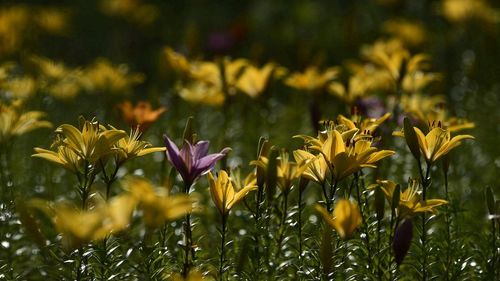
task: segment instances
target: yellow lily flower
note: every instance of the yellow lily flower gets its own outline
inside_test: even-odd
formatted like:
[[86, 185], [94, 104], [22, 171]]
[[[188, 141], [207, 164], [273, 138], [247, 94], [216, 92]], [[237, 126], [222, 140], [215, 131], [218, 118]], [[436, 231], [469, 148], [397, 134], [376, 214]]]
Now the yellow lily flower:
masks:
[[321, 154], [315, 155], [305, 150], [295, 150], [293, 153], [294, 158], [297, 163], [301, 163], [310, 162], [310, 163], [307, 167], [302, 174], [302, 176], [318, 183], [321, 185], [325, 182], [325, 180], [328, 170], [328, 165]]
[[339, 72], [338, 68], [333, 67], [327, 69], [323, 72], [320, 72], [318, 68], [314, 66], [309, 66], [305, 71], [301, 73], [297, 72], [292, 74], [285, 80], [285, 84], [293, 88], [300, 90], [312, 92], [318, 91], [327, 86], [330, 81], [337, 77]]
[[365, 135], [373, 135], [374, 131], [385, 121], [391, 116], [391, 113], [385, 113], [382, 117], [378, 118], [363, 118], [359, 115], [355, 114], [349, 119], [342, 115], [338, 115], [338, 123], [346, 126], [349, 130], [356, 129], [362, 133], [356, 135], [355, 139], [362, 137]]
[[321, 153], [328, 164], [333, 173], [334, 177], [337, 181], [342, 179], [360, 170], [364, 167], [376, 168], [375, 162], [392, 155], [396, 153], [394, 151], [386, 150], [377, 151], [377, 148], [371, 146], [371, 138], [366, 138], [344, 142], [341, 134], [337, 130], [332, 131], [328, 132], [328, 137], [321, 147], [317, 146], [311, 146], [311, 149], [315, 150]]
[[453, 149], [461, 144], [461, 140], [468, 139], [474, 139], [474, 137], [470, 135], [458, 135], [451, 138], [449, 131], [438, 127], [433, 128], [427, 135], [424, 135], [422, 131], [418, 128], [414, 127], [415, 132], [417, 136], [420, 148], [421, 151], [428, 164], [434, 163], [436, 161], [440, 158], [448, 153]]
[[81, 131], [69, 124], [63, 124], [56, 129], [56, 133], [61, 134], [64, 138], [61, 145], [63, 145], [71, 149], [76, 154], [83, 159], [93, 165], [101, 158], [115, 152], [116, 149], [113, 147], [117, 141], [128, 136], [124, 131], [113, 129], [107, 130], [96, 122], [92, 122], [85, 120]]
[[236, 192], [232, 181], [225, 170], [220, 170], [216, 180], [210, 171], [208, 174], [208, 179], [210, 186], [210, 192], [212, 196], [212, 200], [218, 209], [220, 213], [224, 216], [228, 215], [233, 206], [241, 200], [251, 191], [256, 189], [257, 187], [255, 178], [247, 177], [243, 186]]
[[304, 135], [297, 135], [293, 138], [300, 138], [304, 140], [306, 146], [311, 147], [315, 146], [320, 148], [328, 138], [329, 132], [334, 130], [338, 131], [341, 135], [344, 142], [346, 142], [354, 137], [358, 133], [359, 129], [355, 127], [351, 128], [345, 124], [341, 123], [335, 123], [334, 121], [326, 120], [321, 123], [327, 128], [324, 130], [319, 132], [317, 137], [315, 137]]
[[281, 187], [282, 191], [286, 191], [290, 190], [293, 184], [293, 180], [300, 178], [300, 177], [308, 167], [310, 163], [309, 159], [299, 162], [295, 162], [289, 161], [289, 155], [286, 151], [282, 150], [278, 159], [277, 171], [278, 185]]
[[362, 218], [357, 204], [345, 199], [341, 199], [337, 203], [332, 215], [323, 207], [319, 205], [316, 205], [316, 209], [323, 217], [328, 224], [337, 231], [337, 232], [342, 239], [346, 239], [350, 238], [359, 225], [362, 223]]
[[166, 147], [153, 147], [149, 142], [143, 141], [139, 139], [141, 134], [138, 126], [136, 129], [132, 129], [129, 136], [120, 139], [116, 142], [115, 146], [117, 149], [117, 163], [121, 164], [127, 160], [137, 157], [156, 152], [166, 151]]
[[41, 120], [46, 114], [40, 111], [30, 111], [22, 113], [22, 100], [18, 100], [9, 105], [0, 102], [0, 142], [2, 145], [10, 141], [14, 137], [19, 136], [39, 128], [50, 128], [53, 126], [49, 121]]
[[144, 223], [149, 227], [154, 228], [162, 226], [165, 222], [177, 219], [193, 211], [193, 206], [194, 200], [189, 196], [184, 194], [178, 195], [168, 195], [166, 189], [161, 189], [157, 191], [149, 181], [136, 177], [128, 177], [121, 181], [124, 190], [128, 190], [137, 201], [143, 212]]
[[66, 169], [74, 173], [81, 171], [83, 168], [84, 162], [82, 158], [78, 155], [71, 149], [65, 146], [57, 146], [57, 152], [40, 148], [34, 148], [36, 153], [31, 156], [34, 157], [41, 158], [54, 163], [61, 166]]
[[[428, 199], [423, 201], [418, 191], [419, 187], [419, 183], [415, 180], [410, 180], [408, 187], [404, 191], [400, 191], [400, 199], [397, 210], [397, 214], [400, 219], [412, 217], [417, 213], [427, 212], [436, 213], [435, 207], [449, 203], [445, 200], [439, 199]], [[396, 188], [396, 183], [389, 180], [377, 180], [377, 183], [380, 187], [389, 203], [392, 204], [393, 196], [394, 192]], [[374, 188], [373, 184], [370, 188]]]

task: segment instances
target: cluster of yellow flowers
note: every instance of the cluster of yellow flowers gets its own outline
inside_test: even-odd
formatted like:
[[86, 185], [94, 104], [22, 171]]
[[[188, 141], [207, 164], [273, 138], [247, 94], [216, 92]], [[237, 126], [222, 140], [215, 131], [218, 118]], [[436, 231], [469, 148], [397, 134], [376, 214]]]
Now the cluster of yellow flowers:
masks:
[[132, 88], [143, 81], [144, 75], [137, 73], [130, 73], [126, 65], [114, 65], [107, 60], [103, 59], [98, 59], [92, 64], [84, 68], [70, 68], [59, 62], [56, 62], [46, 58], [37, 56], [31, 56], [29, 60], [32, 67], [36, 71], [32, 74], [28, 73], [20, 73], [15, 69], [19, 67], [12, 63], [5, 63], [0, 66], [0, 86], [2, 89], [1, 95], [8, 99], [28, 99], [33, 97], [37, 92], [46, 93], [58, 99], [70, 100], [77, 96], [80, 92], [127, 95], [131, 93]]
[[173, 51], [171, 48], [165, 48], [164, 52], [169, 66], [181, 75], [181, 81], [177, 86], [180, 96], [185, 100], [196, 103], [203, 103], [211, 105], [223, 105], [227, 95], [233, 95], [239, 91], [253, 98], [256, 98], [264, 93], [269, 82], [274, 77], [280, 77], [284, 74], [284, 69], [273, 63], [269, 63], [260, 68], [256, 67], [244, 59], [229, 60], [227, 58], [217, 62], [203, 61], [190, 61], [182, 55]]
[[[127, 160], [154, 152], [165, 151], [164, 147], [151, 147], [150, 143], [140, 140], [140, 133], [134, 128], [128, 136], [124, 131], [111, 127], [107, 128], [97, 122], [81, 119], [82, 125], [81, 130], [69, 124], [64, 124], [58, 127], [55, 131], [57, 135], [56, 140], [53, 145], [56, 151], [48, 150], [40, 148], [34, 148], [37, 153], [32, 156], [45, 159], [62, 166], [70, 171], [77, 173], [84, 173], [85, 170], [94, 169], [98, 166], [104, 166], [110, 158], [115, 160], [115, 166], [120, 166]], [[95, 172], [99, 171], [97, 168]]]
[[0, 49], [0, 56], [8, 55], [19, 51], [25, 45], [25, 41], [29, 38], [28, 34], [38, 32], [57, 35], [64, 34], [67, 30], [69, 18], [69, 14], [65, 9], [52, 7], [50, 8], [43, 8], [22, 5], [0, 8], [0, 42], [2, 42]]

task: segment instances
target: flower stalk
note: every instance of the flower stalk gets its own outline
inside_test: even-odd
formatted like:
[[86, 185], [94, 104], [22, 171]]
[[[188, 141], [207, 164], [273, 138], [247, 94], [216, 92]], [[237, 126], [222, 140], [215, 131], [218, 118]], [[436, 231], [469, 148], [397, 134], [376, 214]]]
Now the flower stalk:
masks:
[[221, 230], [221, 246], [220, 259], [219, 276], [219, 280], [222, 281], [224, 280], [224, 274], [225, 254], [225, 248], [226, 238], [227, 220], [228, 216], [226, 215], [222, 215]]

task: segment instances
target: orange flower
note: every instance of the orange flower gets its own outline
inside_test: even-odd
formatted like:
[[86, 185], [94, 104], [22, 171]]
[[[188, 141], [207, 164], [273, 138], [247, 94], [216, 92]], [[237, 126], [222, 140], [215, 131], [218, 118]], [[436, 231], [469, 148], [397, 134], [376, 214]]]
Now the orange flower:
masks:
[[118, 105], [118, 108], [121, 112], [123, 118], [132, 128], [139, 127], [140, 131], [144, 131], [148, 128], [166, 111], [166, 107], [161, 107], [157, 109], [153, 110], [151, 105], [149, 102], [139, 101], [134, 107], [130, 101], [126, 101]]

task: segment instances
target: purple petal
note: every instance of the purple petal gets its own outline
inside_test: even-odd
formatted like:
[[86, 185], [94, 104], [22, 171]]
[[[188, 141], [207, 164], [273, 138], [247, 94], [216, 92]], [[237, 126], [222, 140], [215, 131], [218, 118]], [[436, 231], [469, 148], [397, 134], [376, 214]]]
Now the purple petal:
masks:
[[[198, 160], [194, 168], [198, 174], [199, 173], [201, 175], [205, 174], [211, 170], [215, 165], [217, 161], [221, 159], [226, 155], [229, 150], [228, 149], [224, 149], [221, 153], [217, 153], [208, 155]], [[194, 169], [192, 172], [194, 173]]]
[[188, 169], [184, 160], [178, 148], [175, 144], [175, 143], [170, 140], [167, 135], [164, 135], [164, 140], [167, 150], [167, 154], [169, 162], [172, 164], [185, 180], [188, 176]]
[[185, 139], [183, 146], [180, 151], [180, 155], [182, 158], [184, 162], [188, 172], [191, 171], [191, 170], [194, 165], [194, 162], [197, 160], [193, 157], [194, 153], [194, 149], [191, 144], [187, 141]]
[[209, 142], [207, 141], [200, 141], [195, 145], [194, 150], [194, 158], [198, 160], [206, 156], [208, 153]]

